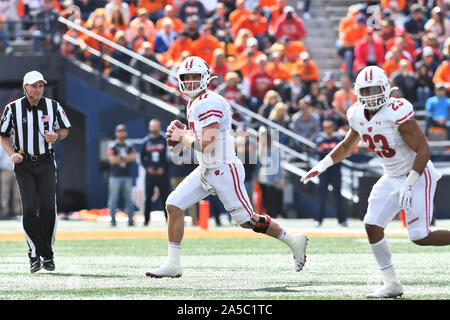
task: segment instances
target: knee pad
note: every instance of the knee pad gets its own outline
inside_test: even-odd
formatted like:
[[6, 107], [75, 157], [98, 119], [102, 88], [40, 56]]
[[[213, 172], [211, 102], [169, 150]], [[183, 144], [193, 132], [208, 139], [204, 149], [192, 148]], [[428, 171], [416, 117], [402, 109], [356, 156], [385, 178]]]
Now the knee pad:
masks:
[[266, 215], [264, 216], [260, 215], [259, 217], [259, 221], [255, 221], [252, 216], [252, 218], [249, 222], [253, 227], [252, 231], [259, 233], [266, 233], [267, 230], [271, 222], [271, 220], [270, 216]]

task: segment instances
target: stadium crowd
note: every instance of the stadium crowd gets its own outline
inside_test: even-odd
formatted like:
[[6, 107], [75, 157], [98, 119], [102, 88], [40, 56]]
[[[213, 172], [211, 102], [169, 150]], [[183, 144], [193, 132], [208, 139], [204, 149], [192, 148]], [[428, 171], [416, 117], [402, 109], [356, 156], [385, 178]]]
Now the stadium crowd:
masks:
[[[303, 16], [285, 0], [259, 0], [254, 1], [234, 0], [92, 0], [1, 0], [0, 5], [0, 46], [8, 53], [12, 52], [8, 43], [7, 30], [11, 31], [15, 38], [21, 38], [23, 29], [31, 30], [35, 53], [60, 51], [64, 55], [72, 56], [113, 77], [134, 85], [144, 92], [155, 95], [165, 94], [160, 89], [99, 58], [86, 50], [88, 46], [146, 73], [172, 87], [177, 87], [177, 80], [74, 29], [68, 29], [57, 22], [60, 15], [175, 72], [181, 61], [189, 55], [200, 56], [208, 63], [213, 74], [218, 77], [212, 84], [224, 97], [239, 104], [312, 141], [323, 135], [322, 127], [325, 120], [331, 120], [339, 134], [346, 134], [346, 111], [357, 99], [352, 87], [353, 81], [359, 70], [368, 65], [378, 65], [386, 71], [395, 86], [400, 89], [392, 93], [410, 100], [415, 106], [426, 110], [426, 134], [430, 128], [439, 127], [450, 133], [449, 99], [450, 87], [450, 36], [449, 3], [441, 0], [429, 1], [396, 0], [366, 1], [349, 6], [347, 16], [340, 21], [336, 47], [343, 60], [340, 74], [325, 72], [322, 76], [302, 40], [307, 33], [303, 20], [311, 18], [308, 9], [311, 1], [303, 1]], [[302, 152], [301, 144], [280, 132], [280, 141]], [[236, 112], [233, 119], [243, 122], [243, 127], [256, 127], [252, 120]], [[380, 3], [380, 10], [375, 13], [368, 10], [368, 5]], [[76, 45], [62, 39], [64, 34], [76, 40]], [[277, 179], [272, 179], [280, 190], [282, 183]], [[20, 25], [19, 20], [27, 22]]]

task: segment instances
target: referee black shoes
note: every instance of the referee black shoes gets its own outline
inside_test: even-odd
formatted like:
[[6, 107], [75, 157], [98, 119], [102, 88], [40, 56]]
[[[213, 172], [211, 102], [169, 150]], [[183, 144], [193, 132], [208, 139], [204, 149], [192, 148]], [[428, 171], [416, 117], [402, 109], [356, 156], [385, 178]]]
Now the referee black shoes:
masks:
[[55, 270], [55, 265], [53, 259], [46, 259], [44, 258], [43, 264], [43, 268], [48, 271], [52, 271]]
[[33, 273], [34, 273], [40, 270], [42, 267], [41, 261], [39, 257], [34, 257], [36, 258], [30, 258], [30, 272]]

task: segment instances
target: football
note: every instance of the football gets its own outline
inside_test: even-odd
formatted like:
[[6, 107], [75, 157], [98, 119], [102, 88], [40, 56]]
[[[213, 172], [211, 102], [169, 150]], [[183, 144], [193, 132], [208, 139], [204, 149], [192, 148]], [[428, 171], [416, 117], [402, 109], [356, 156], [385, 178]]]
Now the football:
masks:
[[167, 145], [171, 148], [172, 148], [179, 144], [181, 142], [174, 141], [172, 141], [168, 138], [170, 138], [170, 133], [169, 135], [168, 130], [173, 126], [175, 126], [182, 129], [186, 126], [180, 121], [178, 120], [173, 120], [170, 124], [167, 129], [166, 135], [166, 139]]

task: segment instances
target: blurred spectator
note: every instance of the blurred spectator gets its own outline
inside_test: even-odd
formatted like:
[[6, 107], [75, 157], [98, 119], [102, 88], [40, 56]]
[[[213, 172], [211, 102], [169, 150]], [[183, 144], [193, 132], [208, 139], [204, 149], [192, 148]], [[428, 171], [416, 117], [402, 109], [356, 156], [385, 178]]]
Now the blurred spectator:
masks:
[[401, 11], [405, 10], [406, 6], [406, 0], [381, 0], [380, 2], [381, 8], [389, 10], [393, 8], [394, 8], [399, 11]]
[[394, 21], [390, 18], [386, 18], [381, 21], [381, 30], [380, 37], [383, 44], [385, 46], [388, 41], [396, 36], [395, 31], [395, 25]]
[[192, 41], [193, 41], [197, 40], [200, 36], [197, 26], [198, 17], [195, 15], [187, 17], [185, 25], [185, 32], [187, 32]]
[[[19, 191], [14, 171], [14, 167], [7, 153], [1, 147], [0, 154], [0, 188], [1, 192], [0, 207], [0, 218], [6, 218], [21, 215], [22, 212], [21, 207], [21, 203]], [[10, 202], [12, 210], [10, 213]]]
[[128, 225], [133, 226], [134, 205], [131, 196], [133, 181], [131, 166], [136, 160], [136, 149], [124, 141], [129, 136], [125, 125], [120, 124], [115, 127], [115, 141], [108, 150], [108, 154], [110, 167], [108, 203], [108, 207], [111, 217], [111, 225], [116, 226], [115, 212], [117, 208], [120, 195], [122, 195], [124, 202], [125, 210], [128, 216]]
[[262, 206], [270, 216], [275, 217], [279, 215], [286, 217], [283, 208], [283, 186], [282, 181], [281, 156], [280, 149], [273, 144], [272, 130], [268, 131], [265, 127], [261, 126], [259, 130], [258, 141], [258, 163], [257, 167], [258, 173], [258, 182], [261, 188], [262, 194]]
[[447, 132], [447, 140], [450, 140], [450, 115], [449, 111], [450, 107], [450, 99], [446, 95], [446, 89], [443, 83], [437, 83], [435, 86], [435, 91], [436, 95], [428, 99], [425, 106], [426, 114], [426, 124], [425, 133], [428, 137], [428, 132], [430, 127], [436, 127], [445, 128]]
[[137, 7], [140, 8], [145, 8], [148, 12], [149, 17], [151, 21], [155, 24], [157, 20], [162, 18], [164, 15], [164, 10], [165, 6], [169, 4], [170, 5], [172, 4], [172, 0], [138, 0], [137, 3]]
[[60, 26], [58, 20], [59, 14], [53, 6], [52, 0], [44, 0], [44, 4], [43, 9], [37, 12], [35, 16], [36, 24], [36, 29], [33, 33], [33, 49], [35, 53], [40, 53], [47, 52], [54, 53], [58, 50], [61, 39]]
[[261, 55], [256, 58], [257, 70], [253, 71], [249, 76], [250, 93], [251, 97], [249, 104], [249, 109], [256, 113], [263, 102], [265, 95], [267, 91], [273, 88], [274, 84], [274, 80], [271, 74], [268, 73], [265, 69], [268, 61], [266, 55]]
[[203, 5], [205, 9], [205, 13], [206, 17], [211, 17], [217, 7], [220, 3], [219, 4], [218, 0], [200, 0], [200, 1]]
[[242, 52], [238, 55], [234, 62], [230, 67], [232, 70], [240, 72], [244, 78], [248, 78], [249, 74], [250, 74], [258, 69], [257, 65], [256, 60], [259, 56], [263, 55], [264, 53], [258, 50], [258, 42], [256, 38], [252, 37], [247, 40], [247, 48]]
[[128, 39], [132, 39], [137, 36], [137, 32], [138, 26], [143, 25], [144, 25], [145, 33], [146, 37], [148, 38], [150, 42], [154, 43], [156, 35], [156, 32], [154, 24], [148, 17], [148, 13], [146, 9], [145, 8], [141, 8], [137, 10], [137, 16], [130, 22], [128, 30]]
[[101, 6], [100, 2], [96, 0], [74, 0], [74, 4], [80, 8], [81, 16], [82, 21], [87, 21], [91, 13]]
[[288, 2], [287, 0], [277, 0], [277, 3], [275, 4], [270, 7], [270, 11], [267, 18], [269, 23], [269, 32], [273, 34], [274, 25], [278, 19], [283, 13], [284, 8], [287, 6]]
[[250, 14], [250, 10], [248, 10], [245, 6], [245, 0], [236, 0], [236, 8], [229, 14], [228, 19], [230, 23], [231, 26], [233, 27], [241, 17], [245, 16]]
[[156, 31], [158, 31], [162, 29], [162, 24], [163, 26], [164, 19], [168, 19], [172, 21], [174, 27], [174, 31], [178, 33], [182, 33], [184, 28], [183, 21], [175, 16], [175, 11], [172, 5], [166, 5], [164, 8], [164, 16], [156, 21], [155, 27]]
[[169, 20], [165, 20], [163, 23], [163, 28], [159, 31], [156, 34], [155, 40], [154, 51], [158, 53], [165, 53], [173, 43], [177, 37], [177, 33], [173, 31], [173, 23]]
[[[166, 80], [167, 76], [166, 74], [143, 62], [133, 58], [130, 63], [130, 66], [144, 74], [164, 83]], [[145, 80], [138, 76], [132, 75], [132, 85], [138, 89], [141, 92], [151, 95], [158, 95], [160, 96], [165, 93], [161, 88]], [[149, 42], [144, 42], [138, 52], [141, 55], [145, 58], [150, 60], [155, 63], [160, 65], [160, 63], [156, 57], [154, 53], [152, 44]]]
[[416, 102], [416, 79], [413, 72], [412, 73], [409, 69], [408, 61], [406, 59], [402, 59], [399, 64], [400, 69], [392, 73], [391, 77], [393, 85], [397, 86], [401, 92], [401, 96], [411, 102]]
[[347, 10], [347, 15], [340, 20], [338, 28], [339, 35], [343, 34], [346, 28], [352, 26], [356, 25], [357, 21], [357, 19], [360, 13], [360, 8], [356, 5], [350, 5]]
[[311, 83], [310, 92], [303, 98], [308, 101], [309, 101], [312, 106], [316, 109], [318, 113], [320, 118], [320, 123], [325, 119], [333, 119], [334, 111], [332, 105], [328, 103], [326, 95], [321, 91], [317, 82]]
[[[311, 105], [307, 100], [302, 98], [299, 102], [300, 110], [292, 116], [292, 120], [289, 128], [299, 135], [303, 137], [312, 141], [318, 134], [320, 131], [320, 121], [319, 116], [317, 112]], [[298, 141], [294, 141], [296, 148], [301, 151], [302, 144]]]
[[220, 84], [224, 82], [225, 82], [225, 78], [226, 76], [229, 72], [230, 71], [223, 49], [219, 48], [218, 48], [214, 50], [213, 55], [213, 59], [212, 63], [210, 67], [213, 72], [213, 75], [217, 76], [218, 78], [214, 81], [213, 86], [216, 87]]
[[236, 129], [235, 144], [236, 153], [238, 158], [240, 159], [244, 166], [245, 173], [245, 177], [244, 184], [250, 200], [253, 205], [253, 185], [256, 180], [255, 176], [257, 164], [257, 140], [254, 136], [249, 134], [246, 127], [245, 123], [241, 123]]
[[277, 103], [282, 102], [282, 99], [280, 95], [277, 91], [273, 90], [268, 90], [265, 94], [263, 101], [263, 103], [259, 108], [257, 113], [265, 118], [268, 118], [274, 107]]
[[220, 44], [219, 40], [212, 35], [212, 31], [210, 26], [205, 24], [200, 27], [200, 36], [197, 40], [193, 42], [192, 47], [192, 52], [191, 52], [193, 56], [198, 56], [205, 60], [205, 62], [210, 66], [213, 62], [213, 57], [215, 49], [223, 49], [221, 44]]
[[274, 37], [278, 40], [285, 36], [289, 36], [291, 40], [300, 40], [306, 36], [306, 30], [301, 18], [299, 18], [295, 12], [294, 8], [291, 6], [286, 6], [283, 11], [283, 14], [275, 21], [274, 28]]
[[[225, 77], [225, 85], [223, 89], [219, 90], [219, 94], [228, 100], [236, 103], [243, 106], [244, 100], [240, 83], [241, 83], [241, 79], [236, 72], [228, 72]], [[233, 108], [233, 119], [237, 121], [243, 121], [242, 115]]]
[[432, 77], [429, 75], [427, 67], [423, 64], [417, 69], [415, 79], [416, 77], [416, 88], [417, 106], [423, 108], [427, 100], [431, 95], [434, 89], [434, 85]]
[[167, 68], [171, 68], [176, 62], [181, 62], [182, 51], [188, 51], [190, 56], [192, 49], [193, 42], [189, 36], [188, 32], [183, 32], [178, 35], [178, 37], [171, 45], [167, 51], [164, 55], [164, 63]]
[[299, 54], [300, 59], [294, 64], [294, 68], [300, 75], [302, 82], [303, 88], [305, 89], [305, 93], [309, 93], [309, 88], [312, 82], [316, 82], [319, 81], [319, 72], [317, 67], [314, 62], [310, 60], [310, 56], [308, 52], [305, 51]]
[[330, 71], [326, 72], [323, 78], [322, 77], [322, 82], [320, 88], [321, 92], [325, 94], [326, 96], [327, 102], [331, 107], [334, 99], [334, 94], [339, 90], [337, 86], [336, 88], [335, 81], [335, 76]]
[[132, 38], [130, 42], [132, 47], [134, 51], [138, 52], [140, 48], [144, 42], [150, 42], [150, 40], [147, 36], [144, 24], [139, 24], [137, 27], [136, 35]]
[[252, 37], [252, 33], [247, 29], [244, 28], [239, 30], [236, 36], [234, 44], [235, 53], [235, 57], [241, 54], [247, 47], [247, 40]]
[[213, 35], [217, 38], [222, 41], [226, 38], [226, 29], [228, 28], [229, 24], [228, 20], [227, 19], [227, 10], [224, 4], [220, 2], [216, 6], [214, 15], [210, 18], [211, 20], [211, 24]]
[[[315, 219], [315, 224], [317, 227], [321, 226], [325, 213], [327, 200], [328, 188], [329, 184], [333, 187], [332, 191], [335, 201], [335, 206], [337, 214], [337, 218], [340, 225], [345, 227], [347, 226], [346, 217], [346, 213], [344, 207], [344, 200], [341, 194], [342, 175], [341, 174], [341, 164], [339, 163], [329, 168], [325, 173], [319, 176], [319, 183], [317, 188], [318, 198], [318, 210]], [[322, 125], [323, 131], [315, 140], [317, 147], [317, 151], [319, 156], [319, 160], [322, 160], [329, 152], [335, 148], [337, 144], [344, 139], [335, 131], [335, 126], [333, 122], [329, 120], [325, 120]]]
[[364, 15], [360, 14], [356, 20], [356, 24], [352, 24], [347, 27], [341, 32], [339, 34], [339, 39], [336, 44], [338, 50], [338, 54], [344, 59], [345, 67], [346, 72], [349, 77], [353, 77], [353, 69], [354, 51], [354, 47], [357, 41], [363, 38], [366, 32], [366, 19]]
[[[77, 40], [82, 51], [84, 50], [85, 59], [90, 63], [93, 68], [98, 69], [102, 69], [103, 65], [103, 59], [91, 53], [86, 49], [88, 46], [104, 54], [111, 55], [112, 48], [93, 38], [86, 34], [82, 34]], [[113, 38], [109, 32], [105, 29], [104, 24], [104, 19], [100, 16], [95, 20], [92, 32], [113, 42]]]
[[193, 0], [186, 0], [181, 6], [178, 11], [178, 16], [183, 22], [187, 22], [187, 17], [194, 15], [198, 17], [197, 26], [198, 27], [202, 25], [203, 24], [206, 17], [206, 12], [204, 6], [201, 1]]
[[437, 69], [433, 77], [433, 83], [437, 84], [438, 83], [442, 83], [448, 88], [450, 88], [450, 55], [448, 54], [447, 53], [446, 58]]
[[[25, 21], [30, 21], [34, 19], [37, 13], [43, 9], [44, 5], [44, 0], [22, 0], [24, 5], [24, 17], [23, 17]], [[29, 25], [26, 24], [24, 29], [28, 29]]]
[[439, 42], [444, 42], [450, 35], [450, 20], [445, 15], [445, 14], [439, 6], [437, 6], [432, 9], [431, 14], [431, 19], [428, 20], [425, 25], [424, 28], [427, 33], [433, 33], [437, 35]]
[[[131, 77], [130, 73], [120, 67], [112, 64], [109, 68], [111, 77], [116, 78], [126, 83], [130, 83]], [[133, 49], [126, 39], [124, 31], [120, 30], [121, 31], [117, 31], [114, 37], [114, 41], [115, 43], [132, 51]], [[126, 65], [129, 65], [132, 57], [128, 54], [118, 50], [114, 49], [112, 53], [112, 58], [113, 58]]]
[[[290, 118], [288, 114], [288, 109], [287, 105], [282, 102], [277, 102], [272, 110], [269, 115], [268, 120], [270, 120], [277, 124], [286, 129], [289, 129]], [[279, 136], [279, 142], [285, 145], [289, 145], [290, 138], [289, 136], [282, 132], [278, 132]]]
[[10, 46], [8, 34], [8, 32], [5, 25], [2, 21], [2, 17], [0, 14], [0, 52], [5, 52], [5, 54], [9, 54], [12, 52], [12, 48]]
[[406, 36], [413, 40], [414, 40], [416, 48], [421, 46], [421, 40], [425, 30], [424, 28], [425, 24], [424, 13], [424, 9], [422, 5], [418, 4], [413, 4], [410, 9], [410, 15], [405, 19], [404, 23], [404, 27], [406, 32]]
[[278, 81], [282, 83], [287, 83], [290, 79], [290, 72], [285, 66], [282, 61], [283, 57], [281, 51], [276, 51], [272, 53], [272, 60], [268, 62], [267, 66], [266, 67], [266, 71], [272, 75], [274, 79], [274, 81]]
[[430, 47], [424, 47], [422, 55], [421, 60], [417, 61], [416, 65], [416, 69], [422, 65], [424, 65], [427, 67], [429, 75], [432, 76], [434, 75], [437, 68], [438, 68], [439, 64], [438, 60], [435, 57], [435, 55], [432, 48]]
[[340, 79], [341, 83], [341, 89], [336, 92], [333, 99], [332, 105], [336, 114], [339, 116], [337, 123], [338, 128], [347, 124], [347, 120], [346, 115], [348, 108], [357, 101], [357, 97], [352, 87], [351, 79], [346, 75], [342, 75]]
[[127, 24], [129, 23], [130, 19], [130, 12], [129, 5], [125, 2], [121, 0], [110, 0], [108, 1], [110, 2], [105, 5], [105, 19], [108, 20], [113, 14], [116, 9], [120, 10], [122, 14], [122, 17]]
[[[382, 66], [382, 68], [386, 73], [389, 78], [393, 72], [399, 70], [400, 68], [400, 62], [402, 59], [402, 50], [398, 47], [397, 46], [393, 46], [390, 51], [392, 53], [392, 57], [384, 62]], [[407, 59], [403, 59], [404, 60], [408, 62], [408, 67], [411, 72], [413, 72], [413, 68], [411, 64]]]
[[112, 12], [110, 16], [108, 16], [105, 23], [106, 23], [106, 28], [109, 29], [110, 33], [114, 36], [117, 31], [124, 31], [128, 32], [128, 26], [129, 22], [123, 14], [123, 12], [119, 8], [115, 8]]
[[353, 67], [353, 72], [356, 74], [363, 68], [367, 66], [374, 65], [381, 67], [384, 61], [384, 50], [382, 42], [374, 38], [374, 28], [367, 28], [367, 32], [365, 36], [361, 39], [356, 42], [354, 49], [354, 55], [355, 55]]
[[440, 46], [441, 44], [437, 41], [437, 37], [436, 35], [432, 33], [427, 33], [429, 34], [425, 34], [422, 38], [422, 45], [424, 46], [415, 49], [414, 54], [415, 60], [416, 62], [422, 59], [423, 59], [423, 53], [425, 49], [429, 51], [430, 49], [427, 48], [431, 48], [435, 60], [439, 62], [442, 61], [442, 55], [440, 50]]
[[299, 110], [298, 102], [300, 98], [305, 95], [305, 90], [303, 86], [299, 72], [297, 70], [293, 70], [291, 74], [291, 80], [283, 93], [283, 101], [287, 102], [288, 107], [288, 111], [289, 115], [291, 115]]
[[264, 35], [266, 34], [268, 26], [268, 22], [266, 18], [261, 15], [260, 16], [259, 7], [257, 7], [251, 10], [250, 14], [241, 16], [237, 22], [232, 26], [232, 33], [235, 38], [239, 30], [243, 28], [247, 29], [251, 31], [254, 37], [261, 41]]
[[169, 173], [170, 161], [166, 158], [167, 152], [167, 145], [166, 140], [162, 134], [161, 129], [161, 122], [155, 118], [150, 121], [148, 126], [149, 134], [142, 146], [140, 155], [141, 157], [141, 163], [146, 172], [145, 181], [145, 192], [146, 196], [144, 214], [145, 218], [144, 225], [147, 226], [150, 220], [150, 214], [152, 210], [152, 199], [154, 192], [154, 188], [158, 186], [159, 192], [159, 196], [167, 222], [167, 213], [165, 208], [165, 204], [170, 191], [169, 180]]
[[304, 45], [301, 41], [291, 41], [290, 37], [288, 36], [284, 36], [280, 41], [282, 45], [283, 43], [282, 55], [287, 59], [286, 64], [288, 65], [292, 65], [299, 59], [300, 53], [307, 51]]
[[[73, 56], [80, 60], [83, 60], [84, 55], [83, 54], [79, 49], [77, 45], [70, 42], [66, 40], [64, 40], [64, 36], [70, 37], [71, 38], [75, 40], [76, 39], [83, 34], [83, 33], [73, 28], [67, 30], [62, 38], [61, 47], [60, 46], [61, 52], [61, 54], [71, 56]], [[74, 24], [81, 26], [82, 22], [80, 18], [75, 18], [73, 21]]]
[[1, 21], [5, 22], [5, 30], [13, 34], [16, 39], [21, 38], [21, 29], [22, 31], [21, 19], [18, 13], [18, 0], [2, 0], [0, 3], [0, 23]]

